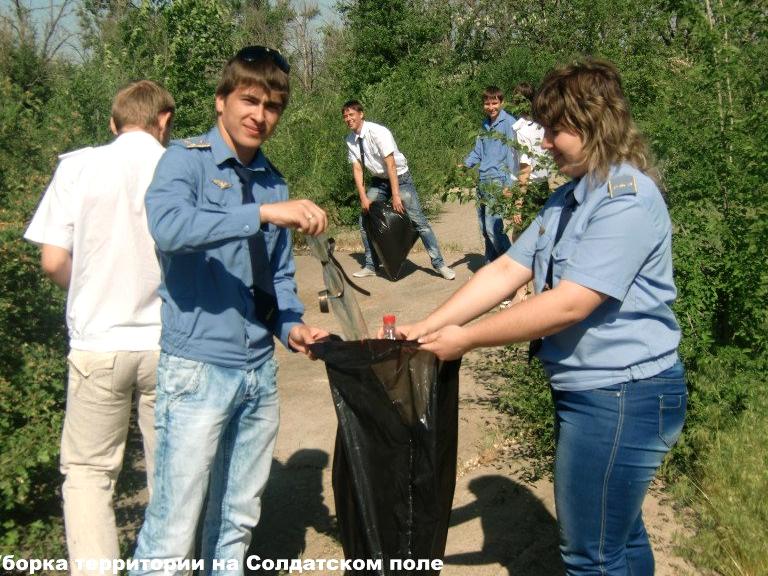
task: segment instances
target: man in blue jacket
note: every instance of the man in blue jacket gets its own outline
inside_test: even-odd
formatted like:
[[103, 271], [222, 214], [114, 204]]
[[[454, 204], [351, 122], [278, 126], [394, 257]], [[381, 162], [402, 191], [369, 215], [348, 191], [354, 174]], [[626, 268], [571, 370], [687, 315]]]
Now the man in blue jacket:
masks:
[[302, 323], [303, 307], [296, 294], [290, 228], [314, 235], [326, 230], [326, 213], [308, 199], [289, 200], [285, 181], [260, 150], [275, 128], [289, 99], [289, 65], [277, 51], [255, 45], [242, 50], [227, 62], [216, 90], [217, 124], [203, 136], [173, 143], [161, 159], [146, 198], [149, 227], [157, 246], [163, 275], [161, 352], [158, 371], [156, 420], [157, 438], [155, 488], [138, 541], [135, 557], [139, 568], [134, 574], [182, 572], [180, 560], [192, 554], [199, 517], [205, 503], [200, 549], [205, 573], [216, 567], [219, 575], [243, 573], [243, 560], [260, 513], [260, 498], [268, 477], [279, 417], [273, 337], [278, 337], [287, 348], [308, 354], [308, 345], [328, 333]]
[[479, 165], [479, 176], [477, 213], [485, 245], [485, 259], [487, 264], [506, 252], [512, 244], [505, 233], [503, 219], [492, 207], [492, 191], [502, 191], [506, 194], [517, 178], [518, 166], [518, 157], [516, 149], [507, 143], [516, 141], [516, 136], [512, 126], [517, 120], [503, 109], [503, 93], [497, 86], [488, 86], [483, 93], [483, 109], [486, 115], [482, 127], [482, 134], [477, 137], [475, 147], [464, 160], [463, 165], [469, 168]]

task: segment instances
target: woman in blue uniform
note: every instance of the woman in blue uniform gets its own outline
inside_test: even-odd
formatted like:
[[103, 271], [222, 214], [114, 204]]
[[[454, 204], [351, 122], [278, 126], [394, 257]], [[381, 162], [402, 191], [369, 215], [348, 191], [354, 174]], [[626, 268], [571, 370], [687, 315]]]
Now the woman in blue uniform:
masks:
[[[400, 329], [400, 336], [418, 341], [443, 359], [457, 358], [471, 349], [531, 340], [533, 352], [542, 360], [550, 379], [556, 411], [557, 446], [555, 468], [556, 507], [561, 538], [560, 550], [569, 575], [653, 575], [655, 562], [640, 510], [649, 484], [682, 429], [687, 397], [684, 374], [677, 351], [681, 331], [670, 308], [676, 295], [672, 272], [671, 223], [645, 143], [634, 125], [616, 68], [607, 61], [588, 60], [550, 72], [533, 102], [534, 117], [546, 129], [542, 146], [551, 152], [561, 171], [573, 180], [556, 190], [533, 222], [505, 255], [485, 267], [426, 319]], [[532, 279], [535, 296], [508, 309], [472, 322]]]

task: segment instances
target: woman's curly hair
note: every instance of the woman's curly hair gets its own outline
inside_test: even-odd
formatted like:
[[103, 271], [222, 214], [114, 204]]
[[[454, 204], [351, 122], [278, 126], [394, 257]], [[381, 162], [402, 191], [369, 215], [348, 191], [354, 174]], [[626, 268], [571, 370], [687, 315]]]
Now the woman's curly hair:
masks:
[[589, 58], [551, 71], [543, 81], [533, 101], [532, 108], [534, 119], [548, 130], [565, 131], [579, 135], [583, 141], [588, 173], [600, 181], [605, 180], [612, 165], [624, 162], [632, 164], [659, 183], [659, 175], [646, 142], [633, 122], [617, 68], [609, 61]]

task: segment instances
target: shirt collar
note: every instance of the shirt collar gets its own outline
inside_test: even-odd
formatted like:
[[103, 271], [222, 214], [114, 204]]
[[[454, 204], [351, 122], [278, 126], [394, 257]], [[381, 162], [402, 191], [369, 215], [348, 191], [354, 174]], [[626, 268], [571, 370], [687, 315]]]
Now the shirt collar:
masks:
[[573, 190], [574, 198], [579, 206], [584, 203], [589, 186], [589, 177], [580, 177], [582, 178], [575, 179], [566, 184], [565, 186], [570, 186], [570, 189]]
[[122, 140], [120, 141], [133, 140], [147, 140], [151, 139], [159, 143], [156, 138], [145, 130], [132, 130], [120, 133], [115, 139], [115, 141]]
[[[215, 163], [220, 166], [231, 160], [240, 163], [234, 151], [226, 144], [221, 135], [218, 125], [215, 125], [206, 136], [211, 145], [211, 150], [213, 157]], [[245, 167], [253, 171], [267, 171], [267, 166], [266, 159], [260, 147], [252, 161]]]
[[504, 109], [500, 109], [499, 113], [496, 119], [492, 124], [487, 116], [484, 123], [488, 129], [492, 129], [508, 119], [511, 118], [509, 114]]
[[579, 179], [574, 179], [560, 186], [556, 189], [556, 193], [561, 194], [562, 198], [565, 198], [569, 192], [572, 192], [577, 205], [581, 205], [585, 198], [587, 191], [587, 178], [577, 178]]
[[366, 137], [368, 130], [368, 126], [367, 122], [363, 121], [359, 135], [353, 132], [355, 136], [355, 141], [357, 141]]

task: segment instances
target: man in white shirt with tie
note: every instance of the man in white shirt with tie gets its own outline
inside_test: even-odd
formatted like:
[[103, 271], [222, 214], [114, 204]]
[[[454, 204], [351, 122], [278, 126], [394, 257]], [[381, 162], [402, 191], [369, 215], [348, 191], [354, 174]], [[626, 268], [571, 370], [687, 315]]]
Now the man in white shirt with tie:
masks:
[[[366, 214], [372, 201], [391, 199], [392, 208], [399, 213], [407, 213], [418, 233], [430, 257], [433, 268], [445, 279], [454, 280], [455, 272], [445, 264], [435, 235], [423, 212], [405, 157], [398, 149], [392, 133], [384, 126], [365, 120], [363, 105], [358, 100], [349, 100], [342, 107], [343, 120], [352, 132], [345, 139], [348, 149], [348, 160], [352, 165], [355, 184], [359, 194], [362, 212]], [[358, 278], [377, 275], [371, 249], [363, 223], [362, 213], [360, 223], [362, 240], [365, 251], [365, 262], [363, 268], [352, 275]], [[372, 174], [371, 182], [367, 190], [364, 181], [365, 168]]]

